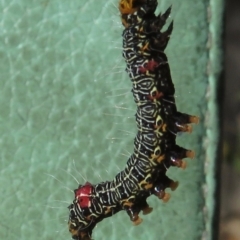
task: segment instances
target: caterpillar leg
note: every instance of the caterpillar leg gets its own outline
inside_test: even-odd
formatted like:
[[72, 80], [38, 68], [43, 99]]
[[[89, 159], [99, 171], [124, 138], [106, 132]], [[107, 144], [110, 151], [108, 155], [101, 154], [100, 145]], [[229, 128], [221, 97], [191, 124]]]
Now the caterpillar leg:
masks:
[[134, 203], [129, 201], [130, 200], [125, 200], [123, 204], [123, 209], [125, 209], [127, 213], [130, 218], [130, 219], [133, 223], [133, 225], [139, 225], [142, 221], [143, 220], [139, 217], [139, 213], [141, 209], [141, 206], [142, 202], [138, 202], [138, 199], [134, 199]]
[[185, 161], [181, 160], [185, 158], [189, 158], [193, 159], [195, 157], [195, 153], [194, 151], [185, 149], [176, 145], [174, 151], [171, 151], [166, 158], [166, 161], [167, 165], [174, 166], [184, 169], [185, 169], [187, 165]]
[[173, 159], [171, 160], [172, 166], [175, 166], [179, 168], [185, 169], [187, 165], [188, 164], [184, 161], [180, 159]]
[[164, 185], [160, 183], [161, 184], [156, 184], [156, 185], [154, 189], [154, 194], [165, 203], [168, 202], [171, 196], [170, 194], [165, 192], [166, 185], [165, 187]]
[[185, 124], [181, 125], [177, 123], [176, 122], [177, 132], [186, 132], [191, 133], [192, 131], [192, 126], [188, 124]]
[[172, 149], [171, 151], [167, 152], [165, 153], [167, 154], [155, 154], [157, 153], [152, 154], [151, 158], [153, 162], [154, 162], [157, 164], [165, 163], [168, 167], [171, 166], [175, 166], [179, 167], [184, 168], [186, 167], [186, 163], [181, 160], [185, 158], [189, 158], [193, 159], [195, 156], [195, 152], [191, 150], [188, 150], [179, 146], [174, 143], [176, 142], [164, 142], [165, 146], [162, 146], [161, 144], [160, 149], [161, 149], [166, 146], [167, 146], [167, 149]]
[[186, 132], [191, 133], [192, 131], [192, 126], [189, 124], [198, 124], [199, 122], [199, 118], [195, 116], [192, 116], [188, 115], [186, 119], [185, 116], [182, 116], [182, 118], [178, 116], [172, 119], [174, 120], [172, 122], [171, 120], [168, 126], [168, 129], [172, 132], [176, 134], [179, 132]]
[[143, 194], [139, 194], [139, 201], [137, 197], [136, 202], [143, 214], [144, 215], [146, 215], [152, 212], [153, 208], [149, 206], [146, 200], [148, 196], [149, 197], [151, 194], [151, 192], [149, 191], [145, 192], [144, 190]]
[[180, 182], [176, 181], [171, 180], [171, 184], [170, 182], [169, 186], [172, 191], [175, 191], [177, 188], [179, 184], [179, 183]]
[[192, 131], [192, 127], [188, 124], [198, 124], [199, 122], [199, 117], [186, 114], [185, 113], [177, 112], [174, 118], [176, 127], [177, 127], [178, 131], [183, 132], [190, 132]]
[[154, 184], [154, 188], [152, 193], [158, 197], [160, 199], [164, 201], [162, 202], [167, 202], [170, 198], [170, 194], [165, 192], [166, 187], [167, 188], [170, 188], [173, 192], [178, 186], [178, 182], [171, 179], [167, 176], [166, 175], [166, 169], [161, 167], [156, 171], [155, 176], [156, 178]]
[[195, 156], [195, 152], [191, 150], [188, 150], [177, 145], [175, 145], [174, 151], [171, 152], [172, 157], [183, 159], [184, 158], [189, 158], [193, 159]]
[[171, 196], [170, 194], [165, 192], [166, 191], [158, 191], [160, 192], [156, 191], [155, 194], [156, 196], [164, 202], [166, 202], [164, 203], [168, 202]]
[[189, 134], [192, 130], [192, 126], [188, 124], [198, 124], [199, 122], [199, 117], [191, 115], [184, 113], [178, 112], [176, 108], [174, 96], [167, 95], [162, 98], [162, 99], [164, 103], [164, 112], [166, 116], [166, 120], [168, 127], [169, 130], [174, 133], [183, 132], [189, 132]]
[[[143, 191], [139, 193], [134, 200], [134, 204], [133, 204], [130, 206], [127, 207], [123, 207], [126, 209], [128, 216], [129, 214], [130, 219], [133, 223], [133, 225], [138, 225], [143, 221], [139, 216], [140, 211], [142, 211], [143, 214], [146, 215], [152, 212], [153, 208], [149, 206], [146, 200], [147, 200], [147, 196], [148, 197], [153, 193], [150, 191]], [[129, 205], [131, 204], [126, 203], [125, 204], [126, 205], [124, 206]]]
[[130, 207], [130, 208], [127, 209], [127, 214], [129, 215], [130, 219], [133, 223], [134, 226], [135, 224], [135, 226], [140, 224], [143, 220], [140, 218], [138, 214], [139, 214], [139, 211], [135, 211], [134, 209]]

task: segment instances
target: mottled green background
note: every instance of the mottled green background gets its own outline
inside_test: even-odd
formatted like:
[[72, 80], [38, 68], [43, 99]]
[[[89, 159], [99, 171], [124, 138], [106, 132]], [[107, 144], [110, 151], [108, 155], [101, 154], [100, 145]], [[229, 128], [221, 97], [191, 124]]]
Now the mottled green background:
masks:
[[[136, 109], [130, 90], [131, 84], [124, 70], [125, 66], [121, 54], [121, 35], [122, 29], [117, 8], [117, 0], [50, 0], [0, 0], [0, 167], [1, 171], [0, 180], [1, 193], [0, 218], [0, 239], [23, 240], [40, 240], [71, 239], [67, 228], [68, 212], [67, 207], [74, 197], [72, 191], [78, 184], [74, 178], [83, 183], [87, 180], [93, 183], [112, 179], [115, 174], [124, 167], [126, 160], [133, 150], [133, 141], [136, 131], [134, 116]], [[193, 161], [188, 160], [188, 167], [185, 171], [178, 169], [170, 169], [169, 175], [180, 182], [180, 186], [172, 195], [171, 202], [164, 204], [153, 196], [149, 201], [155, 212], [144, 217], [144, 221], [139, 227], [133, 227], [126, 214], [122, 212], [100, 223], [94, 231], [93, 239], [186, 240], [211, 239], [211, 222], [214, 204], [213, 192], [215, 187], [214, 172], [214, 160], [217, 140], [217, 128], [215, 98], [216, 80], [219, 70], [219, 22], [221, 18], [221, 1], [165, 0], [159, 3], [159, 9], [165, 10], [169, 5], [173, 5], [174, 32], [167, 51], [174, 81], [176, 85], [176, 99], [179, 110], [200, 116], [201, 122], [194, 130], [194, 134], [178, 136], [179, 145], [196, 151], [197, 155]]]

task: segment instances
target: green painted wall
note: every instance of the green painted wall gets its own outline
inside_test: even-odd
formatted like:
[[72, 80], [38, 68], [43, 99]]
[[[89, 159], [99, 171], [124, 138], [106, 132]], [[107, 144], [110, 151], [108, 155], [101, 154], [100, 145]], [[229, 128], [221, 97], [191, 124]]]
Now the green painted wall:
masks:
[[[116, 0], [72, 0], [68, 1], [54, 0], [15, 0], [7, 1], [1, 0], [0, 5], [0, 169], [1, 204], [0, 209], [0, 239], [25, 240], [40, 240], [71, 239], [67, 228], [68, 212], [67, 207], [73, 199], [72, 191], [78, 185], [74, 178], [83, 183], [87, 180], [93, 183], [112, 179], [115, 174], [124, 167], [128, 157], [133, 150], [133, 141], [136, 131], [134, 116], [136, 109], [130, 90], [131, 84], [124, 70], [125, 66], [121, 54], [121, 27]], [[178, 144], [197, 152], [196, 160], [188, 160], [187, 170], [169, 169], [169, 175], [174, 179], [180, 181], [180, 186], [172, 195], [171, 200], [166, 205], [152, 196], [149, 202], [154, 208], [154, 212], [144, 217], [144, 221], [139, 227], [133, 227], [126, 214], [122, 212], [98, 225], [94, 232], [93, 239], [186, 240], [211, 239], [211, 223], [215, 201], [213, 195], [215, 187], [214, 164], [218, 132], [217, 125], [215, 95], [221, 57], [219, 48], [222, 16], [222, 0], [204, 0], [200, 1], [186, 0], [164, 0], [159, 3], [159, 9], [165, 10], [169, 5], [173, 6], [174, 31], [167, 52], [176, 89], [176, 99], [179, 110], [200, 116], [202, 122], [195, 127], [191, 135], [178, 136]]]

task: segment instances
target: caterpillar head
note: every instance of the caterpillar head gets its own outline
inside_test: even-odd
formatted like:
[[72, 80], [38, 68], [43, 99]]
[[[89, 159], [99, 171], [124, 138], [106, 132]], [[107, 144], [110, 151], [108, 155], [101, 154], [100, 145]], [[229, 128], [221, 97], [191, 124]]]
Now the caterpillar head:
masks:
[[136, 11], [137, 9], [137, 3], [140, 1], [136, 0], [120, 0], [119, 5], [119, 10], [121, 14], [130, 14]]
[[75, 198], [72, 203], [68, 208], [70, 212], [69, 215], [69, 219], [68, 223], [69, 231], [72, 235], [72, 238], [76, 240], [91, 240], [91, 237], [92, 231], [96, 224], [96, 221], [93, 220], [91, 209], [92, 203], [92, 190], [93, 188], [91, 184], [87, 182], [85, 185], [79, 185], [78, 189], [74, 190], [75, 194]]
[[[119, 10], [121, 14], [122, 22], [122, 24], [126, 27], [127, 27], [133, 23], [131, 22], [136, 22], [136, 17], [139, 21], [144, 15], [147, 15], [150, 11], [152, 14], [155, 10], [157, 6], [157, 0], [120, 0], [119, 3]], [[140, 10], [139, 12], [137, 11]]]
[[119, 10], [121, 14], [131, 14], [137, 10], [143, 5], [145, 4], [149, 6], [153, 6], [152, 5], [156, 6], [157, 2], [156, 0], [120, 0], [119, 3]]

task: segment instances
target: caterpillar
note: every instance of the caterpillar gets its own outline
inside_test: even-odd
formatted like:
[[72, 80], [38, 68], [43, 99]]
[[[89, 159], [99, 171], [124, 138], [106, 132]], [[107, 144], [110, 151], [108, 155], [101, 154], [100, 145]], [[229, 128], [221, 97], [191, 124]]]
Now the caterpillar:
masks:
[[69, 216], [68, 227], [73, 239], [82, 240], [90, 240], [95, 226], [104, 219], [113, 215], [122, 210], [126, 211], [130, 219], [135, 226], [143, 222], [138, 213], [149, 214], [153, 209], [147, 204], [147, 198], [153, 194], [164, 201], [168, 201], [170, 195], [164, 191], [167, 187], [174, 191], [177, 187], [178, 183], [167, 177], [167, 169], [172, 166], [183, 168], [187, 167], [183, 158], [193, 158], [195, 154], [193, 150], [188, 150], [176, 144], [176, 137], [178, 132], [192, 132], [191, 123], [198, 123], [199, 118], [188, 114], [179, 112], [176, 107], [174, 95], [175, 91], [174, 85], [172, 81], [167, 57], [164, 51], [170, 38], [173, 28], [173, 22], [171, 22], [165, 31], [160, 31], [164, 27], [171, 12], [171, 6], [162, 14], [155, 15], [157, 4], [157, 0], [120, 0], [119, 5], [119, 9], [121, 16], [121, 20], [124, 27], [122, 35], [123, 39], [123, 50], [122, 54], [126, 64], [126, 71], [132, 83], [132, 92], [137, 108], [136, 116], [137, 134], [134, 140], [134, 150], [127, 162], [125, 169], [118, 173], [113, 180], [94, 184], [87, 182], [83, 185], [79, 185], [74, 191], [75, 194], [73, 202], [69, 205]]

